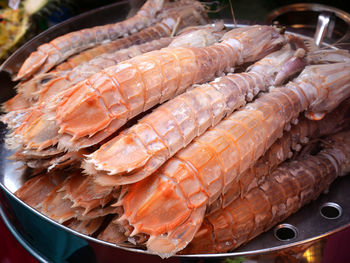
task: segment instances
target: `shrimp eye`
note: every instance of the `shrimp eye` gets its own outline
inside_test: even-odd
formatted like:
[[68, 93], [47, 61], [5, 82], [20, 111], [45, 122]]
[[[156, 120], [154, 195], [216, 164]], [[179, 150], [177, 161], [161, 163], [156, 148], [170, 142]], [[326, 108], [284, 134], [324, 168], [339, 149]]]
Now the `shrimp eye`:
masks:
[[43, 85], [52, 79], [50, 78], [43, 78], [40, 82], [41, 85]]

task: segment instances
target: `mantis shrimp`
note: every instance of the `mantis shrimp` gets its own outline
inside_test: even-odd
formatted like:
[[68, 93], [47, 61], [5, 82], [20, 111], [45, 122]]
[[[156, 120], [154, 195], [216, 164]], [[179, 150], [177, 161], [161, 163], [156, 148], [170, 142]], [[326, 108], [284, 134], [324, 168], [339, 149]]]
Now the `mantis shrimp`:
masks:
[[[70, 86], [109, 66], [114, 65], [119, 62], [128, 59], [128, 57], [122, 60], [119, 50], [127, 48], [133, 45], [138, 45], [164, 37], [170, 37], [175, 31], [179, 31], [186, 27], [206, 23], [206, 15], [202, 6], [199, 2], [192, 1], [190, 6], [187, 1], [183, 1], [184, 5], [172, 8], [166, 11], [166, 17], [157, 23], [138, 32], [127, 37], [121, 38], [85, 51], [69, 59], [65, 62], [57, 66], [56, 69], [45, 74], [39, 74], [31, 79], [20, 83], [16, 86], [19, 95], [4, 106], [7, 110], [11, 110], [11, 103], [19, 97], [24, 96], [30, 102], [26, 103], [30, 105], [37, 101], [37, 95], [43, 97], [41, 90], [55, 90], [56, 94], [64, 87]], [[159, 41], [155, 41], [139, 49], [143, 53], [158, 49], [166, 46], [167, 41], [168, 45], [171, 40], [165, 41], [164, 39]], [[134, 51], [134, 56], [142, 53], [135, 53], [138, 49], [135, 47], [129, 51]], [[81, 67], [75, 69], [80, 63]], [[97, 66], [91, 71], [93, 65]], [[128, 52], [125, 49], [124, 54]], [[105, 56], [109, 57], [108, 61]], [[132, 54], [129, 58], [133, 57]]]
[[[208, 47], [196, 48], [165, 48], [159, 51], [153, 51], [120, 63], [93, 75], [86, 80], [77, 84], [53, 100], [47, 107], [50, 112], [36, 113], [37, 118], [31, 115], [32, 121], [25, 121], [23, 125], [13, 132], [13, 143], [18, 146], [24, 144], [26, 148], [43, 149], [58, 143], [58, 148], [76, 150], [96, 144], [112, 134], [133, 117], [155, 105], [171, 98], [183, 92], [193, 84], [205, 82], [226, 71], [230, 71], [233, 66], [259, 59], [281, 47], [285, 43], [285, 39], [274, 28], [267, 26], [253, 26], [244, 28], [233, 29], [224, 35], [221, 42]], [[259, 46], [251, 46], [252, 39], [259, 40]], [[84, 119], [81, 118], [83, 112]]]
[[[86, 150], [81, 150], [78, 152], [71, 152], [58, 156], [57, 155], [62, 153], [53, 147], [44, 150], [38, 151], [27, 149], [24, 151], [18, 151], [13, 155], [13, 159], [26, 161], [26, 163], [29, 167], [36, 168], [43, 168], [47, 167], [49, 170], [76, 162], [80, 160], [83, 154], [87, 154]], [[219, 31], [223, 28], [223, 23], [217, 23], [213, 25], [188, 28], [184, 32], [172, 39], [170, 46], [174, 47], [185, 46], [206, 46], [215, 43], [224, 32]], [[41, 114], [39, 110], [43, 107], [44, 101], [43, 103], [29, 109], [19, 110], [11, 112], [4, 116], [3, 117], [3, 121], [7, 123], [10, 127], [14, 128], [22, 122], [29, 122], [37, 117], [36, 113]], [[157, 40], [158, 44], [151, 43], [141, 44], [142, 47], [138, 46], [132, 47], [128, 49], [119, 51], [115, 55], [115, 59], [121, 59], [132, 55], [134, 49], [136, 53], [141, 49], [155, 48], [153, 47], [164, 42], [163, 40]], [[42, 91], [40, 98], [45, 97], [48, 101], [57, 91], [57, 87], [50, 85], [47, 89]], [[97, 65], [93, 64], [91, 71], [96, 70]], [[29, 115], [29, 119], [22, 121], [17, 118], [25, 119]], [[105, 61], [107, 59], [100, 59], [98, 63]], [[74, 76], [79, 78], [79, 74], [72, 74]], [[92, 74], [90, 71], [85, 74]], [[109, 59], [114, 56], [110, 55]], [[63, 86], [66, 90], [68, 87]], [[86, 67], [90, 67], [87, 64]]]
[[[292, 213], [326, 189], [336, 176], [349, 172], [350, 162], [349, 131], [333, 135], [313, 148], [312, 143], [300, 152], [302, 144], [308, 143], [308, 139], [328, 134], [348, 126], [350, 103], [346, 103], [330, 114], [341, 102], [350, 96], [350, 58], [346, 51], [315, 51], [293, 48], [292, 37], [281, 34], [281, 30], [268, 26], [251, 26], [233, 29], [217, 39], [217, 35], [203, 46], [194, 47], [191, 41], [175, 41], [168, 46], [170, 39], [162, 39], [157, 42], [143, 43], [125, 50], [114, 51], [128, 40], [118, 37], [137, 32], [148, 32], [141, 41], [149, 41], [156, 32], [144, 27], [156, 22], [157, 31], [167, 36], [185, 25], [204, 21], [203, 6], [191, 0], [181, 0], [173, 5], [163, 0], [149, 0], [135, 16], [123, 22], [67, 34], [41, 46], [25, 62], [16, 77], [24, 80], [19, 96], [4, 105], [10, 112], [2, 118], [11, 130], [6, 139], [7, 147], [16, 150], [11, 159], [23, 161], [37, 173], [42, 173], [29, 180], [15, 194], [48, 217], [73, 229], [111, 242], [141, 246], [153, 254], [168, 257], [176, 253], [221, 252], [236, 248]], [[246, 72], [232, 74], [236, 67], [249, 65]], [[176, 4], [183, 20], [173, 16]], [[316, 167], [323, 167], [320, 176], [315, 176]], [[146, 115], [153, 107], [165, 103]], [[110, 50], [96, 59], [92, 57]], [[28, 101], [37, 104], [28, 108]], [[283, 85], [289, 79], [298, 74], [296, 78]], [[43, 169], [48, 169], [49, 173], [42, 174]], [[292, 161], [280, 164], [293, 157]]]
[[256, 163], [240, 176], [239, 182], [235, 182], [213, 203], [209, 206], [206, 212], [207, 214], [212, 213], [219, 209], [224, 208], [234, 200], [240, 196], [243, 196], [253, 188], [258, 186], [263, 179], [280, 164], [286, 160], [298, 155], [301, 150], [303, 145], [322, 136], [329, 135], [347, 128], [349, 127], [350, 109], [350, 101], [347, 100], [321, 120], [310, 120], [303, 116], [298, 119], [297, 125], [292, 126], [290, 130], [285, 132], [282, 137], [275, 142]]
[[[251, 100], [257, 95], [260, 90], [264, 91], [270, 86], [280, 82], [300, 70], [305, 66], [303, 59], [305, 52], [301, 49], [294, 51], [288, 46], [267, 56], [251, 66], [248, 72], [229, 75], [195, 88], [175, 98], [155, 109], [152, 113], [140, 120], [138, 124], [133, 126], [105, 144], [87, 158], [84, 165], [88, 174], [99, 174], [99, 170], [102, 176], [97, 176], [98, 183], [105, 184], [104, 180], [113, 185], [134, 183], [150, 175], [173, 155], [192, 141], [194, 137], [204, 133], [210, 126], [214, 126], [224, 117]], [[284, 65], [293, 63], [293, 67], [289, 65], [290, 71], [282, 77], [278, 72], [283, 72]]]
[[[105, 219], [105, 215], [122, 213], [122, 211], [108, 207], [120, 194], [120, 188], [99, 186], [88, 176], [84, 176], [77, 171], [69, 174], [60, 172], [39, 175], [29, 180], [17, 191], [16, 195], [28, 204], [53, 219], [79, 232], [89, 235], [94, 233], [100, 226]], [[300, 143], [306, 144], [309, 138], [311, 139], [333, 133], [348, 127], [349, 112], [350, 102], [346, 101], [320, 121], [313, 121], [303, 118], [290, 131], [285, 133], [282, 138], [277, 140], [258, 162], [242, 175], [238, 183], [230, 188], [228, 192], [218, 199], [207, 209], [206, 218], [202, 226], [203, 231], [199, 229], [193, 241], [182, 253], [197, 253], [224, 252], [224, 250], [216, 251], [211, 251], [219, 246], [212, 245], [208, 250], [209, 245], [204, 245], [213, 239], [203, 239], [203, 236], [210, 234], [206, 228], [207, 218], [222, 218], [217, 215], [219, 209], [231, 209], [231, 203], [244, 196], [254, 188], [263, 184], [267, 174], [287, 158], [291, 157], [291, 150], [300, 151]], [[110, 242], [119, 242], [126, 239], [112, 223], [98, 237]], [[216, 233], [215, 237], [220, 239], [220, 235]], [[208, 215], [214, 212], [215, 216]]]
[[112, 40], [131, 33], [134, 33], [152, 24], [157, 13], [162, 9], [164, 0], [148, 0], [136, 14], [136, 15], [123, 21], [112, 24], [95, 27], [69, 33], [55, 39], [38, 47], [36, 51], [32, 53], [25, 61], [21, 67], [15, 79], [24, 79], [29, 77], [36, 73], [44, 73], [70, 56], [95, 45], [102, 43], [107, 40]]
[[110, 53], [120, 49], [120, 45], [127, 47], [133, 44], [140, 44], [150, 40], [159, 38], [160, 37], [168, 37], [174, 35], [182, 29], [188, 26], [199, 24], [207, 24], [208, 22], [207, 16], [203, 7], [200, 2], [191, 0], [182, 0], [172, 3], [168, 3], [175, 6], [164, 11], [163, 9], [158, 18], [159, 22], [127, 37], [119, 39], [113, 41], [82, 52], [70, 58], [66, 61], [56, 66], [55, 70], [60, 71], [65, 71], [70, 70], [82, 63], [90, 60], [95, 57], [104, 53]]
[[324, 191], [326, 191], [331, 183], [336, 177], [345, 175], [350, 172], [350, 132], [346, 131], [328, 137], [322, 140], [327, 143], [321, 143], [322, 150], [317, 154], [304, 154], [296, 159], [281, 165], [264, 179], [258, 187], [252, 189], [242, 197], [234, 201], [225, 208], [207, 216], [191, 243], [181, 252], [186, 254], [191, 253], [215, 253], [226, 252], [233, 249], [250, 240], [264, 231], [269, 229], [279, 222], [286, 218], [306, 204], [315, 199]]
[[350, 63], [333, 63], [335, 64], [307, 66], [297, 78], [283, 87], [275, 89], [257, 99], [231, 115], [196, 139], [170, 159], [154, 174], [139, 182], [125, 187], [120, 199], [115, 205], [123, 208], [124, 214], [113, 222], [122, 226], [129, 225], [133, 229], [131, 233], [126, 232], [127, 236], [146, 235], [145, 245], [149, 251], [164, 257], [170, 256], [184, 248], [193, 238], [203, 220], [207, 207], [215, 201], [234, 181], [238, 181], [240, 177], [282, 134], [285, 125], [297, 117], [299, 113], [306, 110], [309, 116], [318, 116], [332, 110], [343, 100], [350, 95], [349, 87], [350, 75]]

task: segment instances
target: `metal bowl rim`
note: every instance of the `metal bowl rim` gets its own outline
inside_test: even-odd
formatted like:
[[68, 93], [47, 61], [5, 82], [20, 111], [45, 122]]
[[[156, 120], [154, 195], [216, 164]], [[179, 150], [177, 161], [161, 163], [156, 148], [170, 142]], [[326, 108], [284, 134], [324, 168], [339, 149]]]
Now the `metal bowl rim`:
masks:
[[318, 12], [327, 11], [331, 12], [335, 14], [344, 21], [350, 26], [350, 14], [346, 12], [345, 11], [331, 6], [315, 3], [295, 3], [297, 4], [293, 4], [280, 7], [274, 10], [268, 14], [265, 20], [268, 23], [272, 23], [275, 18], [283, 14], [293, 11], [313, 11]]
[[[349, 226], [350, 226], [350, 221], [349, 224], [332, 231], [327, 232], [317, 236], [302, 240], [269, 248], [248, 251], [230, 252], [226, 253], [206, 254], [194, 254], [178, 255], [174, 255], [174, 257], [192, 258], [205, 257], [209, 258], [226, 257], [230, 257], [248, 255], [262, 254], [280, 250], [298, 245], [305, 244], [341, 230]], [[151, 255], [153, 254], [143, 249], [132, 248], [121, 246], [82, 234], [65, 226], [64, 226], [44, 215], [39, 212], [25, 203], [21, 200], [4, 185], [0, 181], [0, 188], [6, 192], [10, 196], [15, 200], [35, 214], [47, 221], [64, 230], [76, 236], [104, 245], [132, 252], [141, 253]], [[22, 48], [29, 43], [33, 43], [42, 34], [47, 34], [48, 30], [42, 33], [31, 40], [18, 49], [18, 50]], [[0, 70], [4, 70], [4, 68], [8, 62], [14, 57], [17, 51], [6, 60], [0, 68]], [[82, 17], [87, 16], [94, 12], [91, 11], [86, 14], [85, 13], [68, 20], [76, 21], [76, 19]], [[235, 26], [239, 27], [248, 26], [245, 24], [241, 24], [233, 25], [231, 21], [231, 23], [225, 23], [226, 26], [231, 27]], [[313, 40], [312, 38], [299, 34], [291, 32], [286, 32], [294, 35], [304, 38]], [[121, 2], [99, 8], [100, 11], [111, 6], [121, 4]], [[57, 25], [57, 27], [66, 25], [69, 21], [65, 21]], [[338, 48], [328, 44], [324, 44], [330, 48], [336, 49]]]

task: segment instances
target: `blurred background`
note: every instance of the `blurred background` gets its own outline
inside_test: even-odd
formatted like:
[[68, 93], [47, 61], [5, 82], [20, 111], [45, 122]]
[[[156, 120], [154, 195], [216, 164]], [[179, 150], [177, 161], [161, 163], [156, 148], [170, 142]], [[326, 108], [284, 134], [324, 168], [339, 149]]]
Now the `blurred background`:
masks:
[[[297, 0], [231, 0], [233, 9], [235, 14], [235, 18], [242, 20], [247, 20], [260, 22], [264, 22], [267, 15], [269, 13], [273, 10], [280, 7], [292, 4], [301, 3], [315, 3], [327, 5], [341, 9], [345, 11], [350, 12], [350, 1], [338, 0], [331, 1], [329, 0], [311, 0], [307, 1]], [[230, 15], [229, 0], [219, 0], [228, 7], [221, 11], [226, 15]]]
[[8, 56], [20, 46], [36, 35], [50, 27], [72, 17], [87, 11], [106, 5], [116, 2], [112, 0], [38, 0], [0, 0], [0, 63], [4, 61]]

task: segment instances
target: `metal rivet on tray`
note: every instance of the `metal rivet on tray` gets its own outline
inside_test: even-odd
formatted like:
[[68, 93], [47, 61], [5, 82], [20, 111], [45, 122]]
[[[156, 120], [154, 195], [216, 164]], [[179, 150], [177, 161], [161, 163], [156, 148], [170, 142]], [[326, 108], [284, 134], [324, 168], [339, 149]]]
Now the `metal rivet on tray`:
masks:
[[290, 241], [294, 239], [298, 236], [298, 231], [296, 227], [290, 224], [281, 224], [277, 226], [276, 226], [274, 230], [274, 235], [278, 240], [283, 241]]
[[327, 202], [320, 206], [320, 213], [324, 218], [329, 219], [335, 219], [339, 218], [342, 214], [342, 207], [339, 205], [333, 202]]

